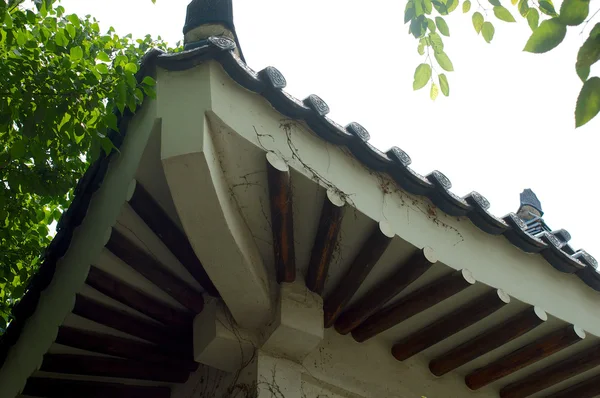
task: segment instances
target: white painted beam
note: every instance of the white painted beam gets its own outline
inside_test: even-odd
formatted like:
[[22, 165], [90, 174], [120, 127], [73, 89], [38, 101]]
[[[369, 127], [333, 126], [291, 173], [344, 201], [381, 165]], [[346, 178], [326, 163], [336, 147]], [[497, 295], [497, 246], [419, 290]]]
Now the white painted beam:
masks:
[[271, 282], [250, 231], [242, 216], [231, 192], [219, 159], [219, 152], [214, 143], [211, 130], [205, 115], [211, 108], [211, 85], [209, 77], [209, 64], [188, 71], [178, 72], [159, 71], [157, 81], [158, 113], [162, 120], [162, 143], [161, 154], [163, 167], [172, 197], [184, 230], [198, 257], [238, 324], [243, 328], [255, 329], [267, 324], [272, 312]]

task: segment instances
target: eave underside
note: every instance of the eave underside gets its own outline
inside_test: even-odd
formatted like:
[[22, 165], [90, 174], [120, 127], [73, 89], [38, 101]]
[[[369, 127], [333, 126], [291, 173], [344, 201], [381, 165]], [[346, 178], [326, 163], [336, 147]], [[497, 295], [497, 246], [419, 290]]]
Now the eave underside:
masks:
[[[499, 236], [483, 234], [466, 218], [444, 214], [429, 200], [404, 192], [389, 175], [374, 172], [356, 159], [349, 149], [324, 142], [302, 122], [291, 120], [274, 110], [264, 98], [245, 90], [229, 78], [217, 62], [211, 61], [184, 72], [158, 71], [157, 110], [149, 116], [156, 127], [139, 146], [143, 148], [126, 194], [107, 233], [105, 246], [90, 264], [74, 294], [74, 306], [59, 327], [56, 337], [23, 391], [28, 396], [81, 396], [96, 391], [98, 396], [166, 397], [196, 369], [191, 341], [193, 318], [202, 312], [208, 290], [225, 304], [242, 330], [263, 327], [269, 319], [256, 318], [255, 314], [269, 316], [281, 284], [301, 281], [323, 297], [326, 332], [322, 343], [302, 361], [307, 381], [363, 396], [414, 396], [539, 397], [597, 397], [596, 379], [600, 373], [599, 319], [596, 312], [597, 294], [574, 277], [549, 268], [540, 256], [526, 255]], [[202, 243], [213, 231], [223, 231], [210, 238], [224, 246]], [[254, 292], [265, 295], [254, 301], [239, 298]], [[197, 220], [224, 220], [225, 224], [196, 224]], [[174, 172], [193, 164], [203, 165], [178, 175]], [[230, 276], [223, 269], [238, 272], [249, 278]], [[186, 184], [194, 195], [184, 196]], [[225, 254], [233, 261], [218, 262]]]

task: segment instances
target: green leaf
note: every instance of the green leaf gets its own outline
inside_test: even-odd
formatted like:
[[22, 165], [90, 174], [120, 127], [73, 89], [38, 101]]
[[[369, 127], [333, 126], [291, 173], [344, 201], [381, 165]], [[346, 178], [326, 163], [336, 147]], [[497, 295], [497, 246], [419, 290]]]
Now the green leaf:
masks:
[[576, 71], [581, 79], [583, 75], [587, 79], [590, 67], [600, 59], [600, 23], [597, 23], [591, 31], [588, 37], [584, 43], [580, 48], [578, 52], [576, 66]]
[[14, 143], [11, 147], [10, 152], [12, 158], [15, 159], [20, 159], [24, 157], [26, 152], [26, 149], [25, 144], [23, 140], [19, 140]]
[[424, 87], [430, 79], [432, 73], [431, 66], [425, 63], [421, 63], [416, 69], [414, 75], [413, 90], [418, 90]]
[[463, 2], [462, 9], [463, 13], [468, 13], [471, 7], [471, 2], [470, 0], [466, 0]]
[[119, 132], [118, 124], [117, 123], [117, 116], [112, 112], [107, 114], [105, 120], [106, 126], [110, 129], [114, 131]]
[[13, 29], [13, 21], [11, 16], [10, 13], [6, 12], [4, 15], [4, 24], [6, 29]]
[[412, 1], [408, 1], [405, 8], [404, 18], [404, 22], [405, 24], [412, 20], [414, 18], [415, 14], [414, 5]]
[[117, 149], [116, 148], [112, 142], [111, 140], [106, 137], [106, 138], [101, 139], [100, 142], [102, 148], [107, 156], [111, 153], [113, 149]]
[[71, 24], [70, 24], [65, 27], [70, 37], [74, 39], [76, 35], [76, 31], [74, 26]]
[[432, 3], [434, 7], [439, 14], [442, 15], [448, 15], [449, 13], [448, 7], [444, 0], [432, 0]]
[[449, 58], [445, 52], [435, 52], [434, 56], [441, 68], [447, 71], [454, 71], [452, 63]]
[[432, 19], [428, 18], [427, 19], [427, 25], [430, 32], [436, 32], [436, 28], [437, 30], [435, 23]]
[[436, 33], [432, 33], [428, 36], [432, 47], [436, 53], [439, 52], [443, 52], [444, 46], [442, 39], [440, 35]]
[[109, 55], [105, 52], [104, 51], [100, 51], [97, 55], [96, 58], [101, 61], [105, 62], [109, 62], [111, 61]]
[[475, 12], [474, 14], [473, 12], [472, 19], [473, 25], [475, 29], [478, 34], [481, 32], [484, 21], [483, 15], [479, 12]]
[[127, 86], [125, 82], [123, 81], [119, 81], [116, 88], [116, 105], [119, 110], [121, 115], [124, 113], [125, 105], [126, 107], [127, 93]]
[[490, 22], [487, 21], [483, 23], [482, 30], [482, 35], [485, 41], [489, 43], [491, 42], [494, 36], [495, 30], [494, 25]]
[[143, 84], [150, 86], [154, 86], [156, 85], [156, 81], [151, 77], [149, 76], [145, 76], [142, 81], [142, 85]]
[[20, 46], [24, 46], [27, 40], [26, 33], [23, 31], [19, 31], [17, 35], [17, 44]]
[[423, 7], [426, 14], [431, 14], [432, 10], [432, 1], [430, 0], [423, 0]]
[[438, 17], [435, 18], [435, 22], [441, 34], [445, 35], [446, 36], [450, 36], [450, 34], [449, 29], [447, 24], [443, 18], [438, 16]]
[[76, 47], [72, 47], [70, 50], [70, 56], [73, 61], [77, 61], [83, 58], [83, 51], [81, 47], [77, 46]]
[[152, 99], [156, 99], [156, 93], [153, 87], [145, 86], [143, 88], [145, 94]]
[[414, 8], [415, 16], [418, 17], [424, 15], [425, 12], [424, 9], [423, 5], [422, 0], [414, 0]]
[[564, 0], [560, 8], [560, 14], [559, 19], [565, 24], [571, 26], [575, 26], [580, 24], [585, 21], [589, 13], [589, 0]]
[[516, 22], [509, 10], [502, 6], [497, 6], [493, 7], [494, 15], [499, 19], [506, 22]]
[[120, 54], [116, 56], [113, 62], [114, 66], [122, 66], [126, 65], [129, 61], [127, 56], [122, 54]]
[[101, 74], [108, 74], [109, 72], [109, 70], [106, 64], [104, 64], [100, 63], [95, 66], [97, 71]]
[[418, 45], [418, 51], [419, 55], [424, 55], [425, 51], [426, 42], [425, 38], [421, 38]]
[[499, 6], [501, 6], [501, 4], [499, 0], [488, 0], [490, 4], [491, 4], [496, 7]]
[[71, 14], [66, 17], [67, 20], [72, 23], [75, 27], [79, 28], [80, 26], [80, 21], [79, 17], [75, 14]]
[[560, 44], [563, 40], [566, 34], [566, 26], [557, 19], [559, 18], [553, 18], [548, 20], [543, 21], [537, 29], [531, 35], [525, 46], [524, 51], [535, 53], [544, 53], [551, 50]]
[[584, 83], [577, 100], [575, 112], [575, 117], [576, 127], [580, 127], [588, 122], [597, 115], [600, 110], [600, 77], [592, 77]]
[[459, 2], [459, 0], [447, 0], [446, 3], [446, 5], [448, 13], [450, 13], [455, 10], [458, 6]]
[[129, 64], [126, 64], [124, 69], [134, 74], [137, 73], [138, 70], [138, 66], [136, 64], [132, 63], [127, 63]]
[[539, 8], [541, 12], [545, 14], [554, 17], [558, 16], [557, 15], [554, 6], [551, 0], [543, 0], [539, 2]]
[[533, 32], [539, 25], [539, 12], [535, 9], [530, 9], [527, 15], [527, 20], [529, 25]]
[[415, 38], [419, 38], [423, 36], [426, 32], [427, 24], [423, 15], [420, 16], [412, 20], [410, 26], [410, 31], [413, 35]]
[[441, 90], [444, 96], [449, 96], [449, 86], [448, 81], [446, 75], [442, 73], [443, 74], [438, 75], [439, 82]]
[[526, 17], [527, 16], [530, 9], [529, 5], [528, 4], [528, 0], [519, 0], [518, 6], [519, 12], [523, 17]]
[[433, 82], [431, 83], [430, 96], [430, 97], [433, 102], [437, 98], [439, 91], [437, 85]]
[[576, 66], [576, 72], [581, 80], [583, 81], [581, 82], [585, 82], [589, 76], [590, 71], [590, 67], [588, 65], [587, 67], [583, 67], [577, 68]]

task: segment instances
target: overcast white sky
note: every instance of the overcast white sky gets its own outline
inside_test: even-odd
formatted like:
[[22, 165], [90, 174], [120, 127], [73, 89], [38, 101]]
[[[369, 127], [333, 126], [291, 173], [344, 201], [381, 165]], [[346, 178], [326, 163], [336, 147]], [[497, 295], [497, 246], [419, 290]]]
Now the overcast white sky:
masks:
[[[286, 76], [289, 93], [301, 98], [313, 93], [322, 97], [332, 109], [332, 117], [342, 125], [356, 120], [370, 131], [373, 144], [385, 151], [395, 144], [410, 154], [416, 171], [426, 174], [435, 169], [442, 171], [453, 182], [453, 191], [461, 196], [475, 189], [489, 199], [494, 213], [501, 216], [518, 208], [520, 191], [531, 187], [541, 200], [546, 220], [553, 229], [566, 228], [572, 235], [574, 248], [583, 248], [600, 259], [597, 227], [600, 223], [600, 214], [596, 208], [598, 200], [598, 150], [600, 146], [600, 117], [575, 131], [573, 114], [576, 99], [581, 85], [574, 68], [577, 51], [588, 33], [580, 34], [581, 28], [570, 28], [566, 40], [556, 49], [542, 56], [521, 52], [531, 31], [519, 15], [517, 23], [509, 24], [497, 20], [489, 9], [486, 17], [496, 26], [496, 35], [490, 46], [474, 32], [470, 17], [457, 10], [448, 19], [451, 37], [444, 39], [446, 51], [453, 62], [455, 72], [448, 73], [451, 95], [431, 102], [428, 88], [418, 92], [411, 90], [414, 68], [423, 60], [416, 52], [417, 43], [402, 22], [405, 0], [234, 0], [236, 29], [248, 64], [256, 71], [272, 64]], [[95, 15], [103, 28], [114, 27], [119, 34], [159, 35], [173, 44], [181, 38], [188, 0], [158, 0], [155, 6], [148, 0], [62, 0], [67, 12]], [[506, 0], [501, 1], [517, 17], [518, 11]]]

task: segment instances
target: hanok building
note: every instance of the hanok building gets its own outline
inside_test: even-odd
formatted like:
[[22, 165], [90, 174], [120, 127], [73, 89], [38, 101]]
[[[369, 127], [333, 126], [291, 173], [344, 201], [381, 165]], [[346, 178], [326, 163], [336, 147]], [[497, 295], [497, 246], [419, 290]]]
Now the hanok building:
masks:
[[383, 153], [369, 144], [369, 133], [356, 122], [342, 127], [328, 117], [328, 105], [315, 94], [300, 101], [285, 91], [285, 78], [272, 66], [257, 73], [245, 64], [233, 24], [231, 0], [196, 0], [189, 5], [185, 34], [186, 51], [170, 54], [150, 51], [141, 65], [139, 79], [147, 75], [157, 78], [157, 98], [146, 100], [138, 112], [120, 118], [121, 135], [112, 136], [120, 150], [95, 162], [80, 181], [72, 204], [63, 216], [40, 269], [19, 304], [0, 345], [0, 397], [162, 397], [185, 398], [208, 397], [401, 397], [405, 398], [522, 397], [582, 398], [600, 396], [600, 278], [595, 260], [585, 252], [572, 250], [566, 230], [552, 231], [543, 221], [541, 205], [531, 190], [523, 192], [519, 212], [499, 218], [489, 213], [487, 199], [475, 192], [461, 198], [451, 192], [451, 182], [437, 170], [423, 177], [410, 168], [410, 157], [397, 147]]

